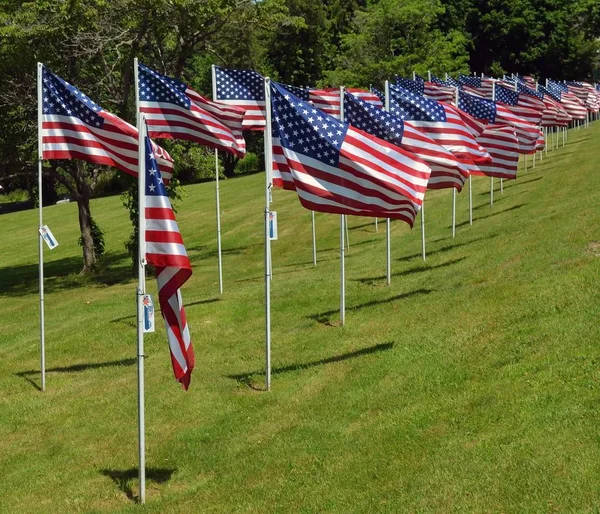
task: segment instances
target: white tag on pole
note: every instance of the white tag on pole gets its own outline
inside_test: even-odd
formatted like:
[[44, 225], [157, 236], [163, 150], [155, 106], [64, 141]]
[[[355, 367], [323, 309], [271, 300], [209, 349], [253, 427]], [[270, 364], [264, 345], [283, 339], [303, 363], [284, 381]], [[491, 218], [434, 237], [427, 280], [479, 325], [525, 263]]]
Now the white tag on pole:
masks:
[[145, 333], [150, 333], [155, 332], [155, 312], [153, 303], [151, 295], [146, 294], [142, 296], [143, 312], [143, 322], [144, 320], [143, 331]]
[[58, 242], [47, 225], [44, 225], [39, 228], [39, 232], [43, 239], [46, 243], [50, 250], [54, 249], [58, 246]]
[[277, 212], [275, 211], [269, 211], [269, 239], [272, 240], [276, 240], [278, 239], [277, 216]]

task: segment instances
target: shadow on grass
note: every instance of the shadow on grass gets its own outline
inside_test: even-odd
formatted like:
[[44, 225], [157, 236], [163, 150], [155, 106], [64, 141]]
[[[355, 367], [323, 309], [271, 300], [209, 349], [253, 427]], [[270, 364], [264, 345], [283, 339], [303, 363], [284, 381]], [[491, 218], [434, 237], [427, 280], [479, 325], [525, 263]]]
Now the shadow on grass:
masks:
[[[527, 204], [518, 204], [509, 208], [498, 211], [488, 214], [484, 216], [478, 216], [473, 218], [474, 222], [478, 220], [486, 219], [492, 217], [508, 212], [519, 209]], [[468, 220], [460, 223], [456, 225], [458, 227], [470, 224]]]
[[[536, 176], [538, 177], [531, 178], [527, 180], [511, 180], [509, 184], [505, 183], [504, 188], [505, 190], [510, 188], [513, 187], [519, 186], [524, 184], [538, 181], [543, 179], [545, 177], [541, 176]], [[489, 190], [487, 193], [489, 197]]]
[[[100, 470], [101, 474], [112, 479], [119, 489], [132, 501], [139, 502], [139, 496], [133, 492], [133, 482], [138, 480], [138, 468], [131, 468], [127, 470], [120, 470], [106, 469]], [[146, 467], [146, 481], [158, 484], [162, 484], [170, 480], [176, 469], [172, 468], [158, 468]]]
[[[419, 289], [380, 300], [374, 300], [351, 307], [346, 307], [346, 313], [360, 310], [364, 308], [371, 307], [405, 299], [416, 295], [433, 293], [435, 290], [422, 288]], [[339, 314], [339, 309], [335, 309], [311, 315], [308, 318], [323, 324], [330, 324], [330, 317], [335, 314]]]
[[[436, 265], [428, 266], [430, 265], [425, 265], [394, 273], [391, 274], [392, 277], [400, 277], [410, 275], [417, 273], [425, 272], [447, 267], [462, 261], [466, 258], [461, 256], [461, 258], [455, 259]], [[352, 279], [350, 280], [365, 284], [373, 284], [378, 281], [387, 279], [386, 275], [380, 275], [382, 276], [364, 278]]]
[[[353, 247], [367, 244], [381, 240], [379, 239], [370, 239], [353, 243], [351, 239], [349, 237], [350, 241], [350, 250], [346, 250], [350, 253]], [[339, 246], [335, 247], [323, 249], [317, 249], [317, 253], [331, 251], [337, 250], [338, 251], [340, 250]]]
[[[435, 250], [426, 250], [426, 257], [442, 253], [456, 249], [477, 242], [493, 238], [497, 236], [497, 234], [493, 234], [483, 237], [477, 238], [464, 242], [447, 245]], [[420, 252], [395, 259], [400, 262], [422, 257], [422, 253]]]
[[[94, 285], [109, 286], [129, 282], [134, 279], [130, 259], [126, 252], [117, 253], [109, 252], [101, 258], [96, 271], [87, 275], [80, 275], [82, 260], [81, 256], [69, 257], [44, 263], [44, 289], [46, 293], [50, 293], [66, 289], [76, 288], [85, 285]], [[0, 269], [0, 296], [20, 296], [37, 293], [39, 289], [39, 267], [37, 263], [18, 266], [12, 266]]]
[[[392, 342], [378, 344], [351, 352], [338, 355], [305, 363], [298, 363], [272, 368], [271, 374], [273, 375], [308, 369], [323, 365], [340, 362], [351, 359], [383, 351], [391, 350], [395, 344]], [[265, 372], [262, 371], [250, 372], [232, 375], [227, 375], [227, 377], [236, 381], [252, 389], [259, 391], [264, 391], [264, 388], [257, 386], [252, 377]]]
[[[80, 372], [95, 369], [100, 369], [109, 367], [130, 366], [134, 365], [137, 361], [136, 358], [130, 358], [113, 361], [92, 363], [84, 363], [67, 366], [48, 368], [46, 368], [46, 373], [67, 373]], [[41, 390], [41, 386], [30, 377], [40, 375], [40, 370], [29, 370], [16, 373], [14, 375], [24, 379], [37, 389]]]

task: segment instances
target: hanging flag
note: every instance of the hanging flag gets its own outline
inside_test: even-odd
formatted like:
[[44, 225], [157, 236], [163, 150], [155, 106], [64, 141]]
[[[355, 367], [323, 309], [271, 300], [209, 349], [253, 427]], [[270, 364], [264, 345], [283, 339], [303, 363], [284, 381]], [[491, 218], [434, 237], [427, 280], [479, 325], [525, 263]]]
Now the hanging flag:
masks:
[[195, 358], [180, 289], [192, 274], [191, 266], [159, 168], [157, 164], [149, 138], [146, 138], [146, 155], [145, 170], [146, 174], [145, 197], [145, 226], [146, 258], [149, 265], [155, 266], [158, 289], [158, 295], [162, 315], [165, 322], [173, 369], [175, 377], [187, 391], [195, 362]]
[[509, 126], [487, 126], [481, 135], [477, 137], [477, 141], [487, 150], [492, 158], [492, 162], [488, 164], [480, 164], [477, 168], [471, 172], [475, 175], [481, 175], [506, 179], [516, 179], [518, 166], [519, 156], [518, 147], [519, 149], [518, 139], [514, 128]]
[[266, 124], [265, 113], [264, 78], [258, 72], [251, 70], [245, 70], [227, 69], [215, 66], [216, 88], [216, 101], [235, 107], [242, 108], [245, 112], [242, 125], [244, 130], [264, 130]]
[[411, 121], [404, 121], [400, 118], [371, 104], [349, 93], [344, 94], [344, 112], [346, 121], [351, 125], [372, 135], [396, 145], [414, 154], [425, 162], [432, 169], [427, 189], [440, 189], [452, 187], [461, 190], [469, 174], [466, 166], [460, 163], [454, 155], [418, 129], [411, 125]]
[[494, 96], [493, 100], [501, 105], [524, 121], [533, 125], [537, 126], [541, 125], [543, 107], [543, 103], [540, 105], [536, 103], [537, 108], [526, 107], [521, 100], [521, 94], [513, 89], [509, 89], [497, 83], [494, 89]]
[[466, 90], [472, 93], [478, 94], [488, 99], [493, 99], [493, 85], [496, 80], [491, 78], [485, 78], [473, 76], [469, 76], [461, 74], [458, 79], [458, 81], [461, 85], [466, 86]]
[[470, 130], [463, 122], [457, 109], [451, 105], [434, 101], [411, 92], [403, 88], [390, 84], [390, 112], [411, 124], [426, 134], [438, 144], [444, 147], [456, 156], [460, 162], [467, 164], [490, 162], [492, 157], [477, 143]]
[[540, 128], [526, 122], [514, 114], [504, 106], [496, 103], [493, 101], [480, 98], [465, 92], [461, 92], [459, 96], [459, 108], [475, 118], [480, 120], [484, 120], [493, 125], [506, 125], [514, 128], [519, 142], [519, 153], [530, 154], [535, 152], [536, 144], [540, 135]]
[[240, 158], [244, 157], [246, 150], [245, 141], [242, 134], [242, 121], [245, 111], [240, 108], [211, 101], [203, 97], [180, 81], [163, 75], [139, 63], [138, 67], [139, 87], [139, 110], [145, 114], [148, 127], [148, 133], [151, 137], [188, 140], [231, 153]]
[[[53, 73], [44, 65], [42, 71], [42, 109], [42, 151], [44, 159], [78, 159], [95, 164], [111, 166], [131, 175], [138, 176], [138, 130], [134, 127], [118, 117], [105, 110], [76, 88]], [[171, 180], [173, 167], [173, 160], [165, 150], [152, 142], [154, 153], [164, 170], [163, 176], [165, 181]]]
[[430, 174], [430, 167], [410, 153], [364, 132], [321, 112], [313, 105], [302, 100], [277, 83], [271, 83], [272, 126], [274, 168], [280, 175], [279, 181], [286, 189], [295, 189], [303, 206], [313, 211], [400, 219], [412, 226], [417, 212], [421, 207]]
[[[318, 109], [325, 113], [340, 120], [340, 88], [314, 89], [280, 84], [293, 94], [304, 101], [312, 104]], [[377, 106], [382, 107], [382, 104], [377, 95], [367, 90], [355, 88], [347, 88], [346, 91], [364, 100], [372, 103]]]

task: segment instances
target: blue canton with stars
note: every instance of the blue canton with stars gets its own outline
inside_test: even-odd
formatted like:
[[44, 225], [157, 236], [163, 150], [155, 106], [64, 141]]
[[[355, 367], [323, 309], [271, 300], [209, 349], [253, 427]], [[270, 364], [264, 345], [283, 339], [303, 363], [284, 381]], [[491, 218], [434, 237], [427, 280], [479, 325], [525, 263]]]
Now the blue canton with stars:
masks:
[[184, 108], [189, 109], [191, 105], [191, 101], [185, 93], [187, 86], [183, 83], [175, 79], [164, 76], [141, 64], [138, 64], [139, 76], [139, 90], [140, 100], [144, 101], [164, 103], [170, 103]]
[[547, 87], [551, 89], [555, 89], [559, 91], [568, 92], [568, 86], [560, 82], [549, 80], [548, 81], [548, 85]]
[[279, 139], [283, 147], [310, 157], [330, 166], [337, 167], [342, 144], [349, 127], [347, 123], [341, 122], [333, 117], [326, 114], [291, 93], [281, 85], [271, 81], [272, 127], [272, 136]]
[[146, 137], [145, 139], [146, 159], [146, 185], [145, 183], [146, 196], [168, 196], [153, 152], [150, 138]]
[[345, 92], [344, 99], [344, 109], [346, 121], [353, 126], [379, 138], [395, 144], [401, 144], [404, 128], [404, 124], [403, 120], [349, 93]]
[[43, 89], [43, 114], [48, 115], [59, 115], [76, 117], [88, 125], [94, 127], [101, 128], [105, 121], [103, 117], [98, 114], [103, 109], [95, 103], [79, 90], [54, 74], [44, 66], [42, 71]]
[[446, 80], [447, 84], [450, 86], [454, 87], [458, 87], [462, 84], [452, 77], [448, 76]]
[[310, 102], [310, 89], [306, 88], [295, 86], [279, 84], [291, 93], [300, 99], [306, 102]]
[[531, 96], [536, 97], [542, 101], [544, 97], [544, 93], [540, 91], [537, 91], [525, 85], [518, 81], [517, 85], [518, 91], [527, 95]]
[[515, 106], [518, 104], [519, 97], [519, 93], [509, 89], [503, 86], [496, 84], [494, 92], [495, 93], [494, 100], [508, 105]]
[[493, 101], [474, 96], [465, 92], [460, 92], [458, 107], [468, 114], [478, 119], [486, 119], [490, 122], [494, 124], [496, 116], [496, 106]]
[[216, 75], [216, 80], [217, 100], [246, 100], [265, 101], [264, 88], [264, 79], [260, 74], [252, 70], [238, 70], [215, 67]]
[[574, 81], [565, 81], [565, 84], [568, 86], [575, 86], [582, 87], [583, 85], [583, 83], [582, 82]]
[[546, 94], [558, 102], [561, 102], [561, 91], [556, 89], [548, 88], [545, 87], [540, 85], [539, 89], [542, 93]]
[[433, 74], [431, 74], [431, 82], [438, 85], [445, 86], [449, 86], [451, 85], [447, 82], [439, 78]]
[[477, 88], [481, 88], [482, 84], [482, 81], [480, 77], [473, 76], [469, 76], [462, 74], [458, 76], [458, 80], [460, 82], [458, 83], [467, 85], [471, 87]]
[[423, 79], [419, 77], [415, 80], [398, 77], [396, 77], [396, 85], [407, 90], [420, 95], [424, 95], [424, 83]]
[[438, 102], [412, 92], [401, 87], [390, 85], [389, 89], [390, 93], [390, 99], [395, 101], [396, 105], [392, 105], [390, 101], [390, 112], [398, 116], [404, 120], [427, 121], [432, 122], [446, 122], [446, 116], [444, 107]]

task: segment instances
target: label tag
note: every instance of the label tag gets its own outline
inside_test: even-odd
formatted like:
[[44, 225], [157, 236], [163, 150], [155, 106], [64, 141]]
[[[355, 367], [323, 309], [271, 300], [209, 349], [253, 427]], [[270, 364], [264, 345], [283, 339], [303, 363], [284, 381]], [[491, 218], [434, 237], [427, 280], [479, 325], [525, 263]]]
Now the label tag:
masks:
[[58, 243], [51, 231], [47, 225], [44, 225], [38, 229], [41, 236], [46, 243], [50, 250], [55, 249], [58, 245]]
[[276, 240], [278, 239], [277, 216], [277, 212], [275, 211], [269, 211], [269, 239], [272, 240]]
[[143, 333], [150, 333], [155, 332], [155, 312], [153, 303], [151, 295], [146, 294], [142, 296], [143, 312]]

